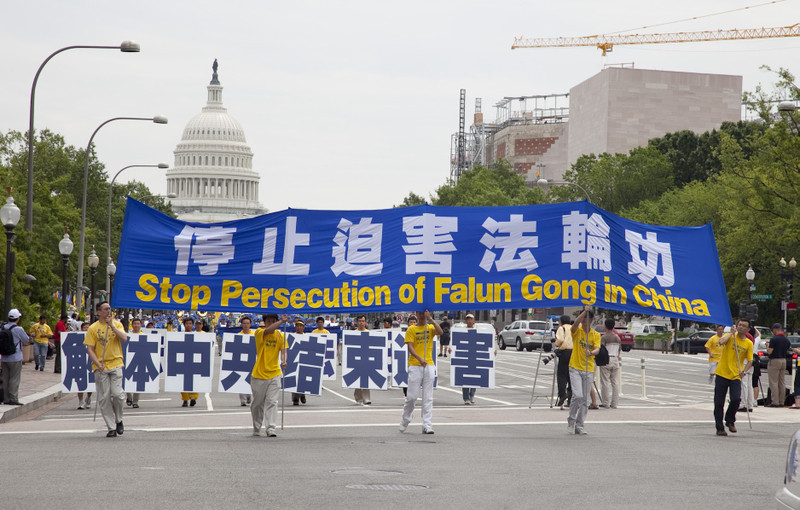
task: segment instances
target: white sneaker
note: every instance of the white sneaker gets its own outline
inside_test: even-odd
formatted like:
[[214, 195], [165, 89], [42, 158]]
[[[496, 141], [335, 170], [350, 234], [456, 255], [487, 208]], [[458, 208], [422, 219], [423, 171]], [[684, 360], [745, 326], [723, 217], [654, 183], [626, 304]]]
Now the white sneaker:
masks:
[[277, 437], [275, 430], [271, 428], [267, 430], [267, 437]]
[[76, 408], [80, 410], [85, 409], [85, 406], [83, 402], [80, 402], [78, 408]]
[[575, 425], [573, 424], [568, 424], [568, 434], [575, 434]]
[[434, 430], [431, 428], [423, 428], [422, 433], [425, 434], [434, 434]]
[[260, 429], [255, 429], [254, 427], [252, 435], [255, 436], [260, 436]]
[[577, 428], [576, 426], [575, 430], [575, 434], [578, 435], [587, 435], [587, 432], [582, 428]]
[[403, 433], [406, 431], [407, 427], [408, 426], [401, 423], [399, 426], [399, 430], [402, 434]]

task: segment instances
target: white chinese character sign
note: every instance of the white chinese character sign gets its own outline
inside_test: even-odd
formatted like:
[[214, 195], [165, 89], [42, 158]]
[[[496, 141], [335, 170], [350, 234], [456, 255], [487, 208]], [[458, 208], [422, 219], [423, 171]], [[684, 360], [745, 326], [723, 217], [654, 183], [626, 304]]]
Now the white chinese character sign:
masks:
[[217, 224], [190, 224], [167, 216], [132, 199], [128, 199], [112, 300], [113, 306], [155, 309], [198, 309], [245, 313], [390, 312], [415, 309], [448, 310], [535, 308], [588, 305], [634, 313], [675, 317], [698, 322], [731, 323], [730, 311], [711, 224], [698, 227], [668, 227], [636, 223], [584, 202], [505, 207], [451, 207], [419, 206], [367, 211], [289, 210]]
[[161, 336], [145, 333], [129, 333], [127, 342], [122, 345], [125, 363], [123, 371], [123, 388], [125, 392], [146, 393], [159, 393], [159, 380], [161, 365]]
[[255, 364], [257, 352], [254, 335], [247, 335], [239, 333], [224, 333], [221, 357], [219, 381], [217, 391], [235, 393], [251, 393], [250, 380], [252, 371]]
[[454, 387], [485, 388], [493, 389], [495, 385], [494, 348], [494, 334], [486, 332], [480, 332], [476, 329], [458, 328], [451, 328], [451, 342], [452, 354], [450, 360], [450, 385]]
[[83, 343], [85, 336], [85, 332], [70, 332], [62, 336], [61, 345], [61, 355], [62, 365], [61, 369], [62, 393], [88, 392], [95, 392], [96, 390], [93, 373], [86, 348]]
[[167, 332], [165, 342], [165, 357], [164, 392], [210, 392], [212, 388], [214, 349], [216, 338], [213, 333], [193, 332]]
[[323, 373], [327, 343], [327, 336], [313, 333], [305, 334], [287, 333], [287, 342], [289, 347], [287, 351], [287, 364], [284, 377], [284, 391], [319, 396], [322, 391]]
[[342, 360], [342, 388], [349, 388], [374, 389], [383, 390], [388, 389], [390, 376], [389, 369], [389, 355], [387, 330], [377, 330], [375, 331], [345, 331], [343, 335]]

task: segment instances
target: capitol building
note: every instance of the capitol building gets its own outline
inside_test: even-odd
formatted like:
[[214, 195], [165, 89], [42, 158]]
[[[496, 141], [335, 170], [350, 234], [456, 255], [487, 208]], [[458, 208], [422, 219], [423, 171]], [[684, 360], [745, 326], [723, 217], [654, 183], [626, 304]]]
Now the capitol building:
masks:
[[217, 73], [218, 65], [215, 59], [211, 83], [207, 86], [208, 94], [207, 104], [200, 113], [190, 120], [184, 128], [182, 138], [174, 152], [174, 167], [167, 172], [167, 193], [177, 196], [169, 200], [179, 220], [192, 222], [221, 222], [255, 216], [268, 212], [258, 200], [260, 175], [252, 169], [253, 154], [246, 140], [244, 130], [238, 121], [228, 114], [222, 102], [222, 89]]

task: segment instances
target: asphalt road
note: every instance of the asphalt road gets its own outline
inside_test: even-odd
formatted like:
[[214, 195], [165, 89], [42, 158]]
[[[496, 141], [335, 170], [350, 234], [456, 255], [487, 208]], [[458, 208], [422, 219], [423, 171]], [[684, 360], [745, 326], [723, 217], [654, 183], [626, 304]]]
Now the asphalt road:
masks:
[[[240, 407], [236, 395], [212, 393], [201, 398], [196, 408], [183, 409], [178, 394], [143, 395], [140, 409], [126, 408], [124, 436], [106, 440], [102, 420], [92, 423], [92, 411], [77, 411], [74, 396], [0, 426], [2, 450], [0, 508], [39, 508], [56, 504], [66, 509], [106, 505], [116, 508], [487, 508], [770, 508], [773, 494], [780, 488], [789, 438], [800, 425], [800, 413], [785, 409], [756, 408], [750, 429], [744, 416], [739, 415], [738, 433], [723, 438], [715, 437], [705, 357], [634, 352], [625, 357], [620, 409], [589, 411], [586, 437], [566, 434], [566, 411], [548, 407], [553, 364], [541, 368], [532, 408], [528, 408], [538, 352], [501, 351], [498, 355], [496, 390], [478, 390], [475, 406], [463, 406], [459, 388], [448, 388], [448, 360], [441, 359], [439, 385], [435, 393], [434, 436], [422, 435], [418, 413], [405, 435], [397, 430], [403, 400], [401, 391], [373, 392], [373, 407], [354, 406], [351, 390], [343, 390], [340, 383], [327, 383], [322, 397], [311, 397], [305, 406], [285, 408], [284, 427], [277, 438], [252, 437], [249, 408]], [[646, 357], [646, 398], [642, 399], [640, 357]]]

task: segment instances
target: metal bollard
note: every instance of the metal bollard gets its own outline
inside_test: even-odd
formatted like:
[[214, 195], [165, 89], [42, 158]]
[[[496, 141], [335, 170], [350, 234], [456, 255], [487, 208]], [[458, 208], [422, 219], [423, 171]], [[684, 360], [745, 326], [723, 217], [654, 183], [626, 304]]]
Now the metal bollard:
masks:
[[641, 358], [641, 394], [643, 399], [647, 398], [646, 395], [645, 369], [645, 358]]

